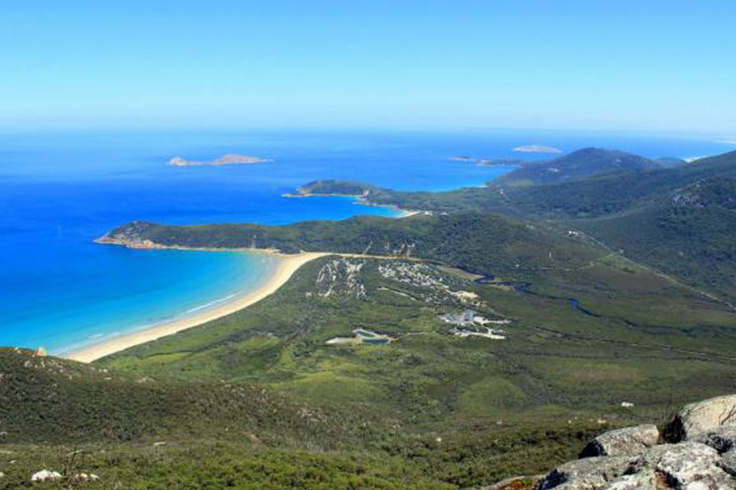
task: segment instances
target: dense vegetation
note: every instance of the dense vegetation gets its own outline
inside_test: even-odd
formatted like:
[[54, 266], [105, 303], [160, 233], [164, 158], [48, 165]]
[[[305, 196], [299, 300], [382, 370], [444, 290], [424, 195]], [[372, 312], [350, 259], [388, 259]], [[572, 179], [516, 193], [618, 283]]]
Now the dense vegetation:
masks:
[[[732, 179], [736, 178], [736, 152], [700, 160], [692, 164], [657, 170], [621, 171], [563, 183], [525, 186], [497, 184], [481, 189], [465, 189], [442, 193], [401, 193], [379, 189], [368, 189], [370, 202], [395, 205], [405, 208], [454, 213], [471, 210], [498, 213], [533, 221], [541, 219], [551, 220], [564, 229], [581, 230], [632, 258], [674, 275], [698, 287], [706, 287], [713, 293], [733, 301], [736, 297], [736, 264], [732, 259], [735, 245], [733, 201], [736, 197]], [[562, 158], [572, 166], [596, 167], [587, 161], [597, 153], [584, 150]], [[604, 163], [617, 152], [603, 152]], [[698, 201], [684, 199], [694, 191]], [[530, 166], [516, 171], [525, 173]]]
[[287, 253], [313, 251], [379, 255], [428, 259], [482, 274], [501, 273], [513, 270], [535, 270], [573, 267], [585, 263], [602, 252], [584, 241], [570, 237], [555, 230], [487, 213], [467, 212], [441, 216], [416, 216], [400, 219], [365, 216], [339, 221], [313, 221], [284, 226], [238, 225], [234, 224], [191, 226], [167, 226], [141, 222], [137, 222], [118, 228], [107, 235], [105, 239], [133, 244], [145, 242], [165, 246], [197, 248], [248, 248], [277, 249]]
[[691, 283], [705, 286], [715, 293], [736, 300], [736, 178], [710, 178], [665, 196], [661, 199], [622, 215], [581, 223], [585, 228], [610, 245], [623, 249], [630, 256], [682, 278]]
[[[0, 372], [2, 376], [0, 387], [0, 428], [5, 443], [30, 442], [80, 443], [103, 440], [119, 442], [149, 440], [165, 437], [214, 439], [226, 436], [228, 431], [237, 430], [240, 437], [256, 433], [259, 441], [270, 444], [291, 445], [306, 438], [322, 448], [335, 447], [366, 432], [350, 414], [327, 408], [322, 411], [311, 411], [304, 404], [252, 385], [232, 385], [217, 383], [163, 383], [149, 376], [132, 376], [54, 358], [40, 357], [31, 351], [3, 348], [0, 357]], [[212, 418], [221, 421], [215, 425], [210, 424]]]
[[575, 180], [602, 174], [625, 171], [649, 170], [661, 168], [661, 164], [656, 161], [619, 151], [594, 148], [585, 148], [549, 161], [525, 165], [498, 180], [502, 184], [510, 184], [519, 185], [556, 183]]

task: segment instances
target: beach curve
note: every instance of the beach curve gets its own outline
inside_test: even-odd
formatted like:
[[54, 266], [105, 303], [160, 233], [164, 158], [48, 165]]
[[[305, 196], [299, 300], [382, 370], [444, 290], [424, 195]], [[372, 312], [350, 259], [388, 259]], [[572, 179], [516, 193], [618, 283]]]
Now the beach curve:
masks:
[[296, 271], [306, 263], [329, 254], [316, 252], [307, 252], [291, 255], [281, 254], [269, 251], [257, 251], [261, 253], [268, 253], [276, 256], [280, 259], [273, 272], [266, 282], [258, 288], [236, 296], [230, 301], [225, 302], [215, 307], [204, 310], [198, 314], [179, 319], [173, 320], [157, 326], [123, 334], [114, 338], [91, 344], [65, 353], [61, 357], [79, 362], [88, 363], [126, 349], [162, 338], [188, 329], [193, 328], [244, 309], [262, 300], [274, 293], [290, 279]]

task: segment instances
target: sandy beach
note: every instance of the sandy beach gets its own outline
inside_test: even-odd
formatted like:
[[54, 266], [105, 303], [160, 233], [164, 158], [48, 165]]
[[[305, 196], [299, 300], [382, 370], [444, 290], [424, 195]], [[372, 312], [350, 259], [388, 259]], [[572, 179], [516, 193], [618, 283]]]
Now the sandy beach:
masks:
[[329, 254], [319, 253], [303, 253], [296, 255], [288, 255], [276, 254], [280, 259], [271, 277], [258, 289], [236, 297], [231, 301], [203, 311], [199, 314], [177, 320], [150, 328], [125, 334], [66, 353], [60, 357], [87, 363], [122, 350], [167, 336], [191, 328], [195, 327], [243, 309], [267, 297], [275, 292], [290, 279], [293, 274], [303, 265], [310, 261]]

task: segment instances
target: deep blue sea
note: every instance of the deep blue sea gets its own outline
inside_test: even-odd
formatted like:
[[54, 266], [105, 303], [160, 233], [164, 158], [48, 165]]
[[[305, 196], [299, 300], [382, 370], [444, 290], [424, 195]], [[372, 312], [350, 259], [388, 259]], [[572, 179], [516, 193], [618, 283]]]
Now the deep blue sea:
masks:
[[[551, 145], [568, 152], [586, 146], [617, 148], [653, 157], [713, 155], [736, 149], [734, 145], [705, 140], [646, 136], [636, 137], [602, 133], [531, 132], [507, 131], [458, 133], [380, 132], [331, 132], [177, 131], [79, 132], [0, 134], [0, 346], [46, 347], [54, 354], [198, 311], [266, 280], [275, 260], [259, 254], [129, 250], [119, 247], [95, 245], [92, 240], [114, 227], [135, 219], [174, 224], [229, 222], [288, 223], [311, 219], [340, 219], [359, 214], [396, 215], [391, 209], [355, 205], [350, 198], [287, 199], [282, 194], [312, 180], [326, 178], [359, 180], [401, 190], [443, 190], [482, 184], [510, 170], [506, 168], [482, 168], [469, 163], [450, 161], [450, 157], [466, 155], [479, 158], [519, 158], [512, 148], [529, 144]], [[226, 153], [250, 154], [274, 160], [263, 164], [222, 167], [170, 167], [165, 164], [173, 155], [196, 160], [214, 159]]]

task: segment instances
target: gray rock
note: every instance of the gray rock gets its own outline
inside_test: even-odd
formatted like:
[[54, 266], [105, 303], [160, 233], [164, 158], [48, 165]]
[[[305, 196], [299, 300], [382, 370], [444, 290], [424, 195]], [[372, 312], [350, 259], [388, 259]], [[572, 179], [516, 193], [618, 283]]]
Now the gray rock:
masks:
[[721, 455], [722, 461], [721, 465], [723, 469], [732, 475], [736, 476], [736, 424], [728, 424], [711, 431], [700, 434], [694, 438], [695, 441], [705, 444], [713, 448]]
[[536, 490], [736, 490], [736, 395], [715, 398], [684, 407], [666, 429], [665, 438], [673, 444], [657, 445], [659, 433], [654, 425], [639, 426], [607, 432], [597, 437], [587, 445], [581, 454], [582, 459], [559, 466], [540, 481]]
[[729, 424], [727, 425], [723, 425], [715, 429], [700, 434], [694, 437], [693, 441], [705, 444], [713, 448], [721, 454], [729, 452], [736, 449], [736, 424]]
[[665, 439], [669, 442], [678, 442], [691, 439], [699, 434], [715, 429], [723, 425], [736, 423], [736, 395], [730, 395], [715, 398], [687, 405], [680, 411], [672, 422], [665, 429]]
[[736, 477], [736, 449], [735, 449], [721, 455], [722, 463], [721, 467], [728, 473], [735, 477]]
[[631, 458], [626, 456], [605, 456], [603, 457], [593, 457], [567, 463], [556, 468], [543, 479], [539, 486], [539, 490], [555, 489], [560, 490], [592, 490], [600, 488], [623, 474], [629, 466]]
[[693, 442], [686, 442], [674, 445], [671, 444], [653, 447], [633, 462], [626, 474], [651, 475], [655, 480], [656, 488], [665, 488], [689, 490], [707, 489], [728, 490], [736, 490], [736, 479], [723, 468], [723, 460], [716, 450], [704, 444]]
[[610, 431], [600, 435], [591, 441], [583, 450], [580, 455], [581, 458], [600, 456], [636, 456], [641, 454], [649, 448], [658, 444], [659, 432], [655, 425], [642, 425], [640, 426], [632, 427]]
[[625, 475], [617, 478], [602, 488], [601, 490], [657, 490], [657, 478], [653, 471], [648, 471], [635, 474]]

